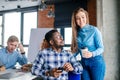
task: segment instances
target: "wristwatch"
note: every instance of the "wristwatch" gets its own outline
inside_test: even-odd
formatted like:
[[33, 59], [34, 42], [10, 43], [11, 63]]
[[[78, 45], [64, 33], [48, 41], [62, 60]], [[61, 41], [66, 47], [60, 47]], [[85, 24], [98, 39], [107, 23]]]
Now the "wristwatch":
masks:
[[25, 52], [20, 53], [23, 54], [25, 54]]

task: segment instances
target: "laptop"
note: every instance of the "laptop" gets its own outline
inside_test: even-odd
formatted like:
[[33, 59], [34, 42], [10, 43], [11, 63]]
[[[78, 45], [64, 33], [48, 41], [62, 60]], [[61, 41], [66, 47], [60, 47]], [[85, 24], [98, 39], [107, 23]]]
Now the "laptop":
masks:
[[5, 73], [0, 75], [0, 79], [10, 79], [18, 77], [24, 75], [24, 73]]

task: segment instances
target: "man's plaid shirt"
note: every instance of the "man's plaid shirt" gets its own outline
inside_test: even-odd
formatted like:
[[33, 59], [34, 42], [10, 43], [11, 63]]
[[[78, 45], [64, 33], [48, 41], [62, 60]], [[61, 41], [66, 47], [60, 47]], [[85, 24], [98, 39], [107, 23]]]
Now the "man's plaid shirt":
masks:
[[60, 76], [57, 78], [56, 78], [49, 76], [45, 76], [45, 72], [50, 70], [54, 68], [63, 67], [63, 65], [67, 62], [71, 63], [74, 68], [74, 69], [73, 73], [80, 74], [81, 74], [83, 70], [82, 65], [78, 62], [76, 60], [72, 54], [67, 51], [63, 50], [59, 53], [58, 53], [51, 48], [46, 48], [48, 49], [40, 50], [34, 62], [33, 63], [32, 70], [32, 74], [43, 77], [43, 80], [68, 80], [68, 72], [64, 71], [62, 72], [61, 76]]

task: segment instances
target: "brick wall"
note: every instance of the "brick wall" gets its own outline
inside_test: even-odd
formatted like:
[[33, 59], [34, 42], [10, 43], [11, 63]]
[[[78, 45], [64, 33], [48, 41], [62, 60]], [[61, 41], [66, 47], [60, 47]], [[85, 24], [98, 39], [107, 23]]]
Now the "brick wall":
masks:
[[[50, 10], [50, 6], [47, 6], [47, 9], [42, 11], [38, 11], [38, 28], [53, 28], [54, 26], [54, 18], [53, 17], [51, 18], [47, 17], [48, 11]], [[54, 12], [54, 5], [52, 5], [52, 8]]]
[[88, 0], [88, 4], [87, 5], [89, 16], [90, 24], [96, 26], [97, 25], [97, 21], [95, 20], [97, 20], [96, 9], [96, 0]]

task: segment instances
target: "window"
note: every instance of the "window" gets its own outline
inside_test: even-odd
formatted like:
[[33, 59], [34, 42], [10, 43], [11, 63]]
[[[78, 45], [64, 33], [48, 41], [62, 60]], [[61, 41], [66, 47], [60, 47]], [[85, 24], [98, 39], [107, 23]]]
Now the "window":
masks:
[[72, 28], [70, 27], [68, 28], [64, 28], [64, 36], [65, 40], [64, 38], [65, 44], [64, 50], [65, 49], [66, 50], [70, 50], [70, 46], [72, 41]]
[[70, 47], [72, 39], [72, 28], [70, 27], [66, 27], [64, 28], [57, 28], [57, 29], [61, 34], [63, 37], [65, 45], [64, 48], [66, 50], [70, 50]]
[[29, 41], [31, 28], [37, 28], [37, 12], [32, 12], [28, 13], [24, 13], [24, 23], [23, 21], [24, 25], [23, 24], [24, 28], [23, 31], [24, 29], [23, 35], [24, 33], [23, 38], [23, 44], [29, 44]]
[[[23, 44], [26, 54], [27, 57], [28, 48], [29, 44], [30, 34], [31, 28], [37, 28], [37, 11], [33, 11], [35, 12], [25, 12], [27, 13], [23, 12], [25, 13], [19, 12], [12, 12], [3, 14], [4, 16], [4, 23], [2, 21], [2, 16], [0, 16], [0, 32], [2, 35], [2, 36], [0, 35], [0, 39], [3, 39], [4, 42], [3, 43], [2, 45], [2, 40], [0, 40], [0, 45], [3, 46], [7, 46], [7, 43], [6, 45], [9, 36], [14, 35], [18, 37], [19, 41]], [[2, 28], [2, 24], [4, 24], [4, 33], [3, 34]]]
[[64, 31], [65, 35], [64, 33], [65, 37], [65, 44], [71, 44], [72, 38], [72, 28], [65, 28], [65, 33]]
[[[23, 27], [23, 45], [28, 45], [30, 40], [29, 41], [30, 37], [31, 28], [37, 28], [37, 12], [31, 12], [29, 13], [24, 13], [24, 19], [22, 20], [24, 20], [23, 24], [24, 22]], [[26, 47], [24, 48], [26, 52], [27, 53], [28, 53], [28, 46], [24, 46]], [[26, 54], [26, 55], [27, 55], [28, 54]]]
[[21, 21], [20, 23], [21, 19], [20, 21], [21, 15], [21, 13], [19, 12], [14, 12], [10, 13], [6, 13], [5, 15], [5, 17], [4, 21], [5, 19], [4, 28], [4, 46], [8, 45], [6, 44], [9, 36], [13, 35], [17, 36], [20, 41], [20, 25]]
[[0, 16], [0, 49], [2, 46], [2, 16]]

